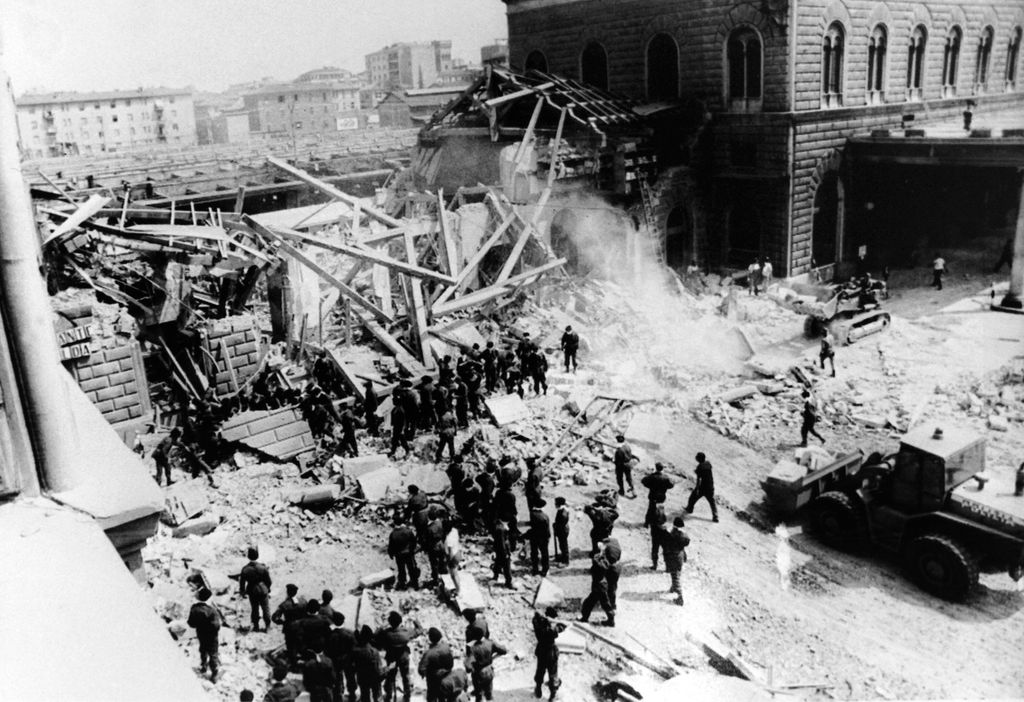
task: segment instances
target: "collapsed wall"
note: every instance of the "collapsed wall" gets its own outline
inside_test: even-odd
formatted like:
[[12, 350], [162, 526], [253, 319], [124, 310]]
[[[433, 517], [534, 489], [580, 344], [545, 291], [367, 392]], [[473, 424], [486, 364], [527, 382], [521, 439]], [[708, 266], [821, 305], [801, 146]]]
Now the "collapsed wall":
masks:
[[206, 365], [206, 373], [217, 395], [222, 396], [236, 391], [258, 371], [261, 358], [260, 332], [256, 318], [248, 313], [220, 319], [209, 320], [200, 332], [204, 351], [203, 358]]

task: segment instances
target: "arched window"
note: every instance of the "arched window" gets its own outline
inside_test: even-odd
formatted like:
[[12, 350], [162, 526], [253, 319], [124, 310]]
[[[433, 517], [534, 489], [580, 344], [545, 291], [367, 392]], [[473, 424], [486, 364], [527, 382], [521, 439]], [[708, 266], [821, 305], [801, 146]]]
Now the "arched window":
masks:
[[842, 26], [839, 22], [835, 22], [830, 25], [823, 38], [822, 51], [822, 107], [838, 107], [842, 105], [844, 58], [844, 31]]
[[580, 77], [581, 81], [603, 90], [607, 90], [609, 82], [607, 52], [599, 42], [591, 42], [586, 45], [581, 55], [580, 64]]
[[647, 62], [647, 95], [649, 100], [673, 100], [678, 98], [679, 74], [679, 52], [675, 40], [666, 33], [658, 33], [648, 42], [646, 58]]
[[760, 108], [762, 93], [762, 44], [759, 36], [751, 27], [741, 27], [736, 29], [729, 35], [726, 48], [727, 76], [728, 83], [727, 92], [731, 108], [735, 110], [748, 110]]
[[994, 31], [991, 26], [987, 26], [983, 31], [978, 44], [977, 55], [975, 67], [974, 84], [974, 89], [975, 93], [982, 93], [986, 90], [989, 73], [989, 65], [994, 37]]
[[525, 63], [525, 72], [533, 71], [548, 72], [548, 65], [546, 57], [540, 50], [533, 50], [527, 55]]
[[1007, 90], [1013, 90], [1016, 86], [1016, 80], [1019, 58], [1019, 54], [1022, 38], [1022, 28], [1018, 26], [1012, 32], [1008, 47], [1004, 82]]
[[908, 55], [906, 83], [908, 100], [917, 101], [921, 100], [922, 94], [924, 71], [924, 57], [927, 40], [927, 31], [923, 25], [918, 25], [912, 32], [908, 48]]
[[962, 42], [962, 32], [958, 26], [954, 26], [950, 30], [945, 41], [942, 80], [942, 97], [953, 97], [956, 93], [960, 50]]
[[880, 24], [875, 26], [869, 38], [867, 81], [867, 96], [868, 104], [882, 104], [885, 99], [884, 93], [885, 89], [887, 42], [887, 32], [884, 26]]

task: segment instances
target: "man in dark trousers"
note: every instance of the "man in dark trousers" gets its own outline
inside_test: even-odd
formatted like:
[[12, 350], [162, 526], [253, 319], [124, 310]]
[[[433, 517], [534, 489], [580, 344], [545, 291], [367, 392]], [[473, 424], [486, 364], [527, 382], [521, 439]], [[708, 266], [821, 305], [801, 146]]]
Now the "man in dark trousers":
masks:
[[271, 618], [269, 603], [269, 595], [272, 582], [267, 566], [258, 561], [259, 557], [258, 549], [254, 547], [249, 547], [247, 554], [249, 561], [241, 570], [239, 580], [239, 597], [247, 596], [251, 607], [251, 615], [252, 631], [259, 631], [260, 612], [262, 611], [265, 630], [269, 629]]
[[615, 623], [615, 612], [609, 601], [607, 577], [610, 566], [602, 550], [592, 556], [591, 575], [591, 591], [582, 603], [581, 622], [588, 622], [594, 606], [599, 604], [605, 613], [607, 626], [613, 627]]
[[473, 683], [473, 691], [477, 702], [484, 700], [493, 700], [493, 684], [494, 678], [493, 661], [496, 657], [507, 654], [507, 649], [485, 637], [479, 628], [474, 628], [471, 633], [471, 640], [467, 648], [465, 663]]
[[429, 503], [427, 495], [421, 491], [418, 485], [412, 484], [407, 487], [408, 497], [405, 509], [405, 517], [406, 521], [410, 521], [414, 516], [422, 510], [428, 507]]
[[333, 620], [333, 615], [335, 611], [331, 603], [333, 602], [333, 592], [327, 588], [322, 591], [320, 602], [320, 607], [318, 615], [323, 618], [330, 624]]
[[824, 370], [826, 359], [829, 363], [832, 377], [835, 377], [835, 363], [834, 338], [827, 328], [822, 339], [819, 354], [820, 369]]
[[534, 695], [537, 699], [542, 697], [542, 689], [545, 677], [547, 675], [550, 694], [549, 700], [553, 700], [560, 685], [558, 674], [558, 666], [559, 650], [557, 644], [557, 636], [566, 629], [566, 624], [557, 621], [557, 610], [553, 607], [547, 607], [543, 615], [538, 611], [534, 612], [532, 624], [537, 643], [535, 648], [536, 664], [534, 679], [535, 683]]
[[511, 575], [511, 560], [514, 550], [510, 542], [509, 526], [507, 520], [498, 514], [493, 536], [493, 550], [494, 558], [492, 569], [495, 581], [504, 575], [505, 585], [509, 589], [513, 587]]
[[630, 492], [629, 498], [635, 498], [635, 491], [632, 478], [632, 471], [634, 455], [630, 446], [625, 440], [624, 435], [618, 435], [616, 438], [617, 443], [614, 454], [614, 458], [615, 472], [619, 495], [625, 495], [624, 484], [628, 484]]
[[608, 596], [609, 603], [613, 611], [617, 610], [617, 595], [618, 585], [622, 571], [621, 559], [622, 553], [621, 547], [617, 539], [613, 537], [610, 537], [604, 541], [603, 549], [603, 553], [605, 561], [608, 565], [606, 577]]
[[695, 470], [696, 484], [689, 497], [686, 509], [687, 514], [692, 514], [696, 502], [702, 498], [706, 499], [711, 508], [714, 523], [719, 521], [716, 502], [714, 496], [714, 482], [712, 466], [703, 452], [698, 452], [695, 457], [698, 465]]
[[569, 525], [570, 519], [570, 513], [564, 497], [559, 496], [555, 498], [556, 512], [553, 527], [553, 532], [555, 543], [555, 563], [567, 566], [569, 563], [569, 555], [568, 540], [570, 529]]
[[465, 630], [465, 637], [467, 645], [470, 643], [470, 638], [474, 627], [482, 630], [486, 638], [490, 638], [490, 634], [489, 625], [485, 616], [482, 612], [478, 612], [472, 608], [463, 609], [463, 615], [467, 623]]
[[433, 386], [432, 399], [435, 417], [440, 417], [448, 410], [451, 405], [452, 400], [450, 396], [450, 392], [447, 385], [438, 383]]
[[592, 520], [592, 527], [590, 533], [592, 545], [591, 556], [595, 555], [599, 549], [599, 543], [611, 535], [615, 522], [619, 516], [617, 511], [609, 499], [600, 494], [594, 504], [585, 506], [584, 513]]
[[315, 644], [305, 651], [305, 660], [302, 667], [302, 673], [303, 687], [309, 695], [310, 702], [334, 702], [334, 693], [336, 673], [331, 659], [324, 654], [322, 644]]
[[803, 406], [802, 411], [801, 440], [800, 447], [806, 447], [809, 434], [814, 436], [820, 440], [823, 445], [826, 440], [816, 431], [815, 426], [818, 419], [818, 412], [816, 403], [809, 391], [805, 389], [802, 393]]
[[426, 430], [430, 430], [435, 424], [438, 416], [435, 412], [433, 379], [429, 376], [424, 376], [421, 381], [419, 389], [420, 427]]
[[447, 671], [443, 676], [439, 684], [439, 691], [441, 702], [469, 702], [468, 690], [469, 682], [465, 669], [458, 669]]
[[155, 463], [157, 472], [156, 477], [156, 481], [159, 486], [162, 474], [166, 478], [166, 485], [170, 485], [174, 482], [171, 478], [171, 462], [174, 457], [180, 442], [181, 436], [181, 432], [180, 428], [174, 427], [168, 435], [161, 440], [154, 449], [151, 455]]
[[652, 540], [652, 569], [657, 569], [659, 544], [656, 536], [659, 526], [665, 522], [665, 517], [663, 505], [667, 498], [667, 493], [674, 485], [673, 481], [664, 474], [664, 465], [657, 461], [654, 472], [644, 477], [641, 482], [644, 487], [648, 488], [648, 507], [645, 516], [644, 526], [650, 528]]
[[683, 517], [675, 517], [672, 530], [662, 529], [661, 535], [662, 545], [666, 567], [671, 579], [670, 592], [677, 594], [676, 603], [682, 605], [684, 600], [681, 590], [680, 579], [682, 567], [687, 559], [685, 549], [691, 541], [682, 529], [684, 522]]
[[516, 499], [511, 487], [501, 486], [495, 493], [492, 507], [495, 520], [505, 521], [507, 530], [510, 549], [514, 552], [518, 545], [520, 536], [518, 524], [518, 509]]
[[492, 506], [496, 484], [495, 473], [497, 466], [493, 459], [488, 459], [483, 470], [478, 473], [475, 480], [480, 489], [479, 505], [479, 509], [485, 528], [489, 531], [493, 529], [494, 520]]
[[445, 535], [443, 515], [444, 511], [436, 504], [430, 506], [428, 513], [429, 519], [424, 532], [424, 549], [429, 561], [431, 572], [431, 583], [435, 585], [440, 582], [440, 575], [447, 573], [447, 569], [444, 546]]
[[468, 387], [461, 377], [456, 376], [450, 388], [450, 394], [455, 407], [455, 412], [459, 427], [465, 428], [468, 426], [469, 402]]
[[356, 437], [356, 427], [359, 421], [351, 407], [345, 407], [340, 415], [341, 439], [334, 452], [339, 456], [346, 455], [353, 457], [358, 457], [359, 453]]
[[570, 325], [566, 327], [561, 339], [560, 346], [564, 353], [564, 358], [565, 372], [570, 372], [570, 362], [574, 373], [577, 369], [577, 355], [579, 344], [579, 336]]
[[404, 437], [407, 442], [414, 437], [419, 421], [419, 406], [417, 394], [412, 387], [412, 383], [407, 379], [399, 380], [399, 386], [393, 397], [395, 404], [401, 403], [404, 413]]
[[455, 495], [461, 490], [462, 484], [465, 477], [465, 469], [461, 456], [455, 456], [451, 461], [448, 467], [445, 471], [450, 483], [450, 494]]
[[469, 477], [463, 479], [461, 486], [455, 494], [455, 509], [459, 516], [462, 525], [463, 533], [475, 533], [480, 527], [480, 502], [481, 490]]
[[403, 590], [408, 586], [418, 590], [420, 572], [415, 559], [415, 554], [417, 547], [417, 539], [414, 530], [406, 524], [406, 519], [402, 514], [396, 513], [394, 520], [394, 528], [389, 536], [388, 547], [388, 555], [395, 560], [397, 573], [396, 589]]
[[410, 449], [406, 435], [406, 425], [407, 421], [405, 409], [401, 402], [395, 399], [391, 413], [391, 437], [389, 457], [394, 457], [400, 445], [405, 451], [406, 458], [410, 453]]
[[530, 352], [525, 361], [526, 367], [533, 384], [533, 390], [535, 395], [540, 395], [542, 390], [546, 396], [548, 388], [546, 379], [546, 375], [549, 365], [546, 357], [544, 353], [538, 349], [535, 349]]
[[278, 606], [271, 618], [274, 623], [282, 626], [304, 616], [306, 602], [304, 598], [298, 597], [298, 589], [296, 585], [292, 584], [286, 584], [286, 598]]
[[293, 702], [301, 692], [301, 688], [295, 683], [287, 680], [288, 672], [288, 668], [282, 665], [278, 665], [273, 668], [273, 682], [264, 697], [262, 702]]
[[364, 381], [363, 397], [363, 413], [369, 435], [375, 437], [379, 435], [379, 419], [376, 414], [380, 404], [379, 399], [373, 386], [373, 382], [369, 380]]
[[449, 645], [442, 640], [442, 633], [439, 629], [432, 627], [427, 632], [429, 647], [422, 655], [418, 668], [419, 675], [424, 678], [426, 685], [426, 702], [441, 702], [440, 691], [440, 685], [443, 675], [452, 669], [454, 665], [454, 659]]
[[223, 617], [217, 607], [208, 602], [212, 596], [211, 591], [204, 587], [199, 590], [197, 597], [198, 601], [192, 605], [187, 622], [188, 626], [195, 629], [199, 647], [201, 665], [200, 671], [205, 673], [209, 665], [211, 682], [216, 682], [220, 664], [219, 655], [219, 631], [223, 623]]
[[356, 643], [355, 633], [345, 626], [345, 616], [339, 612], [334, 612], [331, 617], [332, 627], [326, 651], [334, 666], [335, 678], [334, 693], [336, 702], [341, 702], [343, 698], [343, 691], [347, 690], [349, 699], [355, 699], [357, 687], [356, 673], [352, 656]]
[[384, 652], [387, 667], [385, 681], [385, 702], [392, 702], [396, 697], [397, 692], [396, 687], [397, 679], [400, 675], [402, 681], [404, 702], [410, 702], [412, 691], [409, 668], [410, 658], [410, 649], [409, 645], [412, 639], [421, 632], [418, 628], [414, 631], [402, 625], [403, 618], [397, 611], [391, 611], [388, 617], [388, 626], [380, 628], [375, 636], [378, 647]]
[[539, 574], [544, 578], [549, 572], [549, 543], [551, 535], [551, 524], [549, 518], [543, 509], [546, 505], [546, 501], [541, 497], [534, 504], [530, 511], [530, 535], [531, 571], [533, 575], [538, 575], [538, 560], [540, 567]]
[[485, 379], [485, 386], [488, 393], [493, 392], [497, 384], [498, 376], [498, 352], [492, 341], [488, 341], [485, 348], [481, 353], [481, 362], [482, 360]]
[[645, 526], [649, 526], [651, 541], [651, 548], [652, 570], [658, 570], [659, 551], [662, 545], [662, 533], [665, 529], [667, 518], [663, 504], [655, 504], [653, 507], [653, 512], [649, 512], [645, 520]]
[[353, 650], [352, 659], [360, 694], [360, 702], [380, 702], [381, 695], [382, 669], [379, 650], [373, 645], [374, 633], [369, 626], [364, 625], [356, 635], [356, 646]]
[[532, 508], [542, 499], [543, 489], [542, 483], [543, 479], [543, 473], [539, 466], [537, 457], [533, 456], [526, 459], [528, 471], [525, 482], [524, 491], [528, 507]]
[[305, 616], [297, 620], [293, 624], [300, 654], [309, 649], [320, 651], [324, 650], [330, 638], [331, 632], [331, 624], [319, 616], [320, 604], [317, 600], [312, 599], [307, 602]]

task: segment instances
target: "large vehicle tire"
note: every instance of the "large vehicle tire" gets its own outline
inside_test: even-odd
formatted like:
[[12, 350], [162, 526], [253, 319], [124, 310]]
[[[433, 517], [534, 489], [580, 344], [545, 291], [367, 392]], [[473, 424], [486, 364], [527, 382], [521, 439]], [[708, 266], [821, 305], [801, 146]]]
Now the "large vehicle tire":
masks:
[[978, 584], [979, 570], [977, 561], [966, 547], [954, 540], [944, 536], [931, 534], [914, 538], [908, 544], [904, 552], [904, 564], [909, 576], [923, 589], [941, 598], [958, 602], [965, 600]]
[[828, 491], [816, 498], [810, 505], [809, 514], [811, 531], [817, 539], [835, 548], [851, 550], [862, 546], [864, 533], [864, 520], [860, 509], [849, 495], [836, 491]]

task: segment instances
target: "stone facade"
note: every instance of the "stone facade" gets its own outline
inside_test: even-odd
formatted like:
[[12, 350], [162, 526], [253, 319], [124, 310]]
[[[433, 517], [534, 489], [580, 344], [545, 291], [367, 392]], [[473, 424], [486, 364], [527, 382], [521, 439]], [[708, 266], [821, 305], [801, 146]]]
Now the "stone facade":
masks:
[[[1024, 76], [1012, 46], [1024, 23], [1024, 7], [1016, 0], [881, 2], [873, 0], [799, 0], [740, 3], [710, 0], [681, 3], [664, 0], [507, 0], [511, 66], [536, 67], [571, 77], [606, 78], [608, 89], [641, 100], [665, 97], [664, 75], [678, 80], [677, 98], [698, 98], [712, 116], [705, 136], [710, 143], [706, 189], [686, 188], [676, 199], [684, 210], [659, 212], [664, 230], [681, 231], [691, 239], [676, 250], [693, 249], [704, 264], [743, 268], [757, 255], [771, 258], [778, 274], [802, 274], [815, 266], [826, 268], [850, 255], [850, 242], [843, 239], [844, 170], [843, 151], [847, 138], [877, 129], [900, 129], [902, 114], [915, 114], [914, 128], [958, 121], [968, 99], [975, 101], [978, 116], [1024, 115]], [[960, 36], [958, 70], [950, 77], [947, 36]], [[822, 219], [819, 184], [830, 189], [829, 202], [838, 203], [834, 217]], [[919, 53], [910, 51], [913, 36], [926, 37]], [[604, 65], [593, 61], [595, 43], [604, 51]], [[984, 62], [983, 42], [990, 29], [992, 38]], [[819, 212], [818, 241], [814, 241], [816, 208]]]
[[248, 314], [209, 321], [203, 331], [204, 357], [207, 363], [207, 376], [219, 397], [237, 390], [234, 383], [243, 384], [257, 372], [261, 359], [260, 334], [256, 319]]

